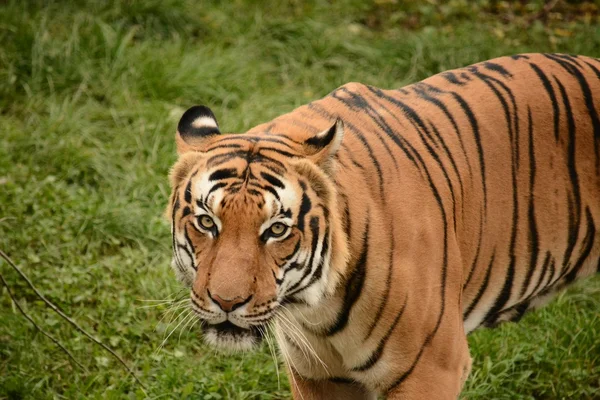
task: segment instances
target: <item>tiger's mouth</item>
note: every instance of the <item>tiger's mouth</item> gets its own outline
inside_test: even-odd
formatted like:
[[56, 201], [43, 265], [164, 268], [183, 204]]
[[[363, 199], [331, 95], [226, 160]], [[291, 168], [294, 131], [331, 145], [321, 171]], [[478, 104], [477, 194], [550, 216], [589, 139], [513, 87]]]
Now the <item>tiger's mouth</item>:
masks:
[[207, 343], [219, 350], [226, 352], [248, 351], [257, 347], [263, 339], [263, 331], [257, 326], [252, 326], [249, 328], [243, 328], [228, 321], [212, 325], [205, 325], [204, 332], [204, 338]]

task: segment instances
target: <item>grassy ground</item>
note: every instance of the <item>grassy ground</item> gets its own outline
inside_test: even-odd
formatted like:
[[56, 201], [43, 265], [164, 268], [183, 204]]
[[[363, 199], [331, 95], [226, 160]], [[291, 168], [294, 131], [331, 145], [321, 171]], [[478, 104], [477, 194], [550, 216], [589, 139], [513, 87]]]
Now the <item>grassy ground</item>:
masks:
[[[283, 376], [280, 385], [268, 350], [235, 357], [216, 356], [200, 342], [197, 330], [177, 330], [159, 351], [170, 318], [159, 321], [165, 306], [144, 308], [147, 299], [166, 299], [179, 289], [169, 269], [169, 227], [160, 217], [168, 195], [166, 175], [175, 158], [173, 137], [176, 121], [186, 107], [198, 103], [211, 105], [225, 131], [241, 131], [325, 94], [349, 80], [387, 87], [399, 87], [442, 70], [501, 55], [529, 51], [558, 51], [600, 56], [600, 32], [597, 7], [590, 3], [559, 4], [547, 12], [539, 2], [511, 5], [507, 2], [406, 2], [404, 11], [395, 1], [283, 2], [273, 0], [259, 7], [252, 1], [202, 2], [178, 0], [46, 2], [11, 0], [0, 3], [0, 249], [8, 253], [48, 297], [82, 325], [117, 350], [138, 372], [153, 398], [212, 399], [289, 399], [288, 384]], [[463, 398], [474, 399], [600, 399], [600, 278], [580, 285], [543, 310], [526, 317], [522, 323], [477, 333], [470, 337], [475, 363]], [[2, 287], [0, 299], [0, 399], [141, 399], [141, 391], [112, 358], [91, 344], [43, 306], [6, 263], [0, 262], [1, 270], [23, 305], [39, 324], [62, 341], [87, 368], [83, 372], [19, 314]]]

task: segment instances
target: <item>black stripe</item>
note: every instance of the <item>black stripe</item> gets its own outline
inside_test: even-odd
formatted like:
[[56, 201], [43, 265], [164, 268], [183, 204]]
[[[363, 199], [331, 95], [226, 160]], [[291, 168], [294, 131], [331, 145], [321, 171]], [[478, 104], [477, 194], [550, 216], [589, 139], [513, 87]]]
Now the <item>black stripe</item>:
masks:
[[596, 231], [592, 216], [589, 207], [586, 207], [587, 228], [586, 233], [583, 239], [582, 244], [583, 248], [581, 254], [579, 258], [570, 272], [566, 275], [565, 280], [567, 284], [568, 284], [574, 281], [583, 265], [590, 253], [593, 247]]
[[[377, 120], [376, 123], [388, 137], [396, 144], [398, 148], [402, 150], [408, 159], [419, 169], [419, 166], [413, 154], [417, 151], [402, 137], [400, 133], [393, 130], [379, 112], [373, 112], [370, 116], [372, 120]], [[369, 86], [367, 86], [368, 90], [376, 97], [374, 101], [378, 108], [380, 108], [387, 112], [392, 118], [401, 125], [403, 125], [399, 118], [387, 107], [383, 103], [376, 101], [379, 99], [386, 101], [391, 102], [392, 97], [385, 95], [381, 89]], [[392, 159], [394, 162], [397, 170], [399, 168], [394, 157], [392, 154]]]
[[504, 77], [512, 78], [514, 76], [502, 66], [498, 64], [490, 62], [484, 62], [483, 64], [485, 68], [491, 71], [497, 72], [499, 73]]
[[544, 73], [537, 65], [533, 63], [529, 63], [530, 66], [534, 71], [540, 80], [548, 95], [550, 99], [552, 106], [553, 111], [554, 131], [554, 136], [556, 141], [558, 141], [559, 135], [559, 108], [558, 103], [555, 92], [553, 88], [551, 83], [548, 78]]
[[586, 61], [583, 62], [588, 65], [594, 72], [595, 73], [597, 78], [600, 80], [600, 70], [598, 69], [592, 64]]
[[304, 232], [305, 221], [305, 217], [312, 207], [311, 201], [307, 194], [307, 185], [302, 181], [298, 181], [303, 191], [302, 196], [301, 203], [297, 219], [297, 226], [300, 231]]
[[483, 217], [484, 216], [480, 215], [479, 223], [478, 238], [478, 242], [474, 258], [471, 265], [468, 276], [463, 285], [463, 291], [467, 287], [471, 280], [474, 274], [479, 258], [481, 248], [483, 233]]
[[224, 182], [219, 182], [211, 187], [211, 188], [208, 192], [206, 196], [207, 198], [215, 191], [228, 185]]
[[[448, 226], [447, 216], [442, 199], [435, 185], [423, 159], [419, 153], [414, 152], [415, 161], [419, 163], [418, 168], [423, 172], [431, 190], [441, 214], [441, 220], [443, 224], [443, 259], [441, 275], [440, 296], [440, 310], [436, 324], [433, 329], [426, 338], [421, 349], [418, 353], [410, 368], [395, 381], [388, 389], [391, 390], [399, 385], [411, 374], [421, 357], [424, 349], [431, 341], [435, 336], [441, 324], [445, 309], [445, 300], [448, 260]], [[404, 111], [405, 115], [411, 111], [415, 117], [414, 109], [405, 110], [406, 105], [398, 100], [392, 97], [386, 95], [380, 90], [373, 88], [372, 91]], [[419, 122], [411, 120], [411, 124], [416, 127]], [[421, 134], [417, 129], [418, 133]]]
[[[445, 143], [442, 138], [439, 131], [433, 122], [429, 121], [429, 124], [433, 132], [442, 144], [442, 146], [445, 150], [451, 165], [454, 171], [459, 183], [459, 187], [461, 195], [461, 200], [464, 199], [464, 193], [462, 180], [460, 174], [453, 158], [450, 151], [447, 147]], [[439, 164], [446, 179], [451, 194], [452, 200], [452, 209], [453, 213], [452, 215], [454, 230], [456, 232], [457, 215], [456, 208], [456, 201], [454, 193], [454, 187], [443, 164], [440, 159]], [[461, 201], [461, 205], [465, 203]]]
[[[421, 139], [427, 150], [441, 170], [445, 179], [452, 196], [453, 208], [455, 207], [455, 197], [453, 187], [446, 170], [438, 156], [429, 143], [429, 141], [434, 141], [425, 123], [414, 109], [409, 106], [405, 103], [390, 96], [384, 94], [382, 90], [372, 87], [368, 87], [373, 94], [378, 97], [388, 101], [400, 109], [407, 118]], [[410, 146], [416, 157], [410, 157], [415, 165], [422, 173], [426, 173], [431, 187], [439, 196], [437, 190], [433, 187], [433, 183], [428, 171], [424, 170], [425, 164], [420, 156], [410, 145], [405, 146], [408, 142], [403, 143], [401, 137], [393, 135], [389, 137], [399, 139], [394, 141], [398, 146], [401, 149], [409, 156], [407, 148]], [[416, 158], [420, 161], [422, 168], [419, 167]], [[425, 135], [430, 139], [428, 140], [423, 136]]]
[[237, 170], [234, 168], [224, 168], [226, 169], [221, 169], [217, 170], [210, 174], [209, 178], [209, 181], [212, 181], [225, 179], [237, 177]]
[[269, 162], [274, 164], [285, 171], [286, 169], [285, 165], [280, 161], [266, 155], [258, 153], [251, 153], [247, 151], [236, 151], [227, 153], [215, 155], [207, 160], [206, 167], [209, 169], [215, 167], [233, 159], [238, 158], [242, 158], [249, 164], [253, 162], [265, 162], [265, 163]]
[[282, 181], [277, 178], [274, 176], [265, 172], [261, 172], [260, 174], [263, 179], [264, 179], [272, 185], [276, 187], [278, 187], [285, 190], [285, 186]]
[[425, 349], [429, 344], [432, 338], [432, 335], [429, 335], [425, 340], [413, 362], [410, 367], [393, 382], [385, 391], [388, 393], [392, 391], [402, 384], [407, 378], [411, 375], [419, 361]]
[[[600, 156], [600, 146], [598, 143], [600, 140], [600, 119], [598, 115], [598, 112], [594, 105], [593, 96], [590, 88], [585, 77], [578, 67], [574, 66], [574, 65], [556, 58], [556, 55], [545, 54], [545, 56], [553, 60], [562, 66], [565, 70], [573, 75], [578, 82], [583, 94], [584, 99], [593, 127], [594, 137], [596, 144], [594, 148], [597, 161]], [[600, 164], [597, 163], [597, 169]]]
[[[301, 278], [295, 284], [290, 287], [286, 289], [286, 296], [291, 297], [305, 289], [310, 286], [311, 282], [302, 286], [301, 286], [305, 279], [313, 273], [313, 268], [314, 260], [319, 241], [320, 228], [319, 223], [319, 219], [317, 216], [313, 216], [309, 223], [311, 231], [312, 236], [311, 251], [308, 263], [304, 265], [301, 265], [305, 270]], [[317, 269], [320, 267], [318, 265]]]
[[210, 147], [205, 150], [205, 152], [207, 152], [222, 149], [241, 149], [243, 146], [239, 144], [217, 144], [215, 145]]
[[486, 215], [487, 203], [487, 187], [485, 171], [485, 158], [481, 141], [478, 122], [469, 104], [456, 92], [449, 92], [459, 104], [459, 105], [467, 117], [472, 130], [477, 148], [479, 159], [481, 178], [483, 193], [483, 214]]
[[[362, 134], [362, 132], [349, 122], [344, 120], [344, 125], [350, 132], [354, 134], [356, 138], [360, 141], [367, 151], [369, 155], [369, 159], [372, 160], [373, 164], [377, 171], [378, 184], [380, 197], [384, 198], [383, 174], [380, 163], [371, 146]], [[308, 107], [319, 114], [328, 117], [326, 118], [331, 118], [334, 116], [326, 110], [321, 106], [316, 103], [310, 103]]]
[[258, 196], [262, 197], [262, 192], [255, 189], [249, 188], [247, 186], [246, 190], [246, 194], [247, 193], [254, 196]]
[[342, 196], [343, 202], [343, 210], [344, 208], [343, 217], [343, 224], [346, 236], [346, 240], [349, 242], [351, 237], [352, 227], [348, 198], [346, 194], [342, 193], [340, 193], [341, 198]]
[[578, 237], [581, 214], [581, 202], [578, 175], [576, 167], [576, 148], [575, 123], [569, 99], [565, 89], [560, 80], [555, 77], [555, 80], [558, 85], [562, 98], [567, 120], [569, 138], [567, 144], [567, 166], [572, 188], [572, 194], [569, 192], [568, 201], [569, 218], [568, 238], [567, 248], [563, 258], [563, 265], [567, 267]]
[[209, 212], [210, 207], [202, 200], [197, 200], [196, 203], [197, 206], [206, 212]]
[[275, 189], [272, 186], [268, 185], [262, 185], [254, 184], [250, 183], [249, 186], [255, 186], [263, 190], [265, 190], [269, 192], [279, 201], [281, 200], [279, 195]]
[[[389, 101], [401, 110], [415, 129], [421, 140], [425, 146], [429, 154], [435, 161], [441, 169], [452, 195], [453, 200], [454, 202], [454, 195], [452, 186], [446, 170], [437, 154], [431, 146], [430, 142], [434, 143], [435, 142], [425, 122], [417, 112], [411, 107], [405, 103], [390, 96], [384, 94], [383, 91], [369, 87], [374, 94]], [[407, 153], [403, 146], [400, 147]], [[397, 144], [401, 142], [398, 140]]]
[[[509, 264], [503, 286], [493, 305], [485, 317], [486, 324], [492, 320], [497, 318], [498, 314], [510, 299], [515, 273], [516, 256], [515, 251], [517, 231], [519, 219], [518, 184], [517, 180], [518, 158], [518, 154], [514, 155], [518, 148], [518, 139], [516, 134], [518, 131], [518, 121], [516, 103], [511, 91], [505, 85], [493, 78], [479, 72], [474, 67], [471, 72], [489, 87], [501, 103], [508, 129], [511, 146], [511, 172], [513, 192], [513, 209], [511, 235], [509, 247]], [[515, 117], [515, 131], [513, 131], [513, 125], [511, 115], [506, 100], [497, 88], [492, 83], [492, 81], [501, 86], [508, 94], [513, 104], [513, 108]]]
[[[438, 108], [443, 111], [446, 116], [452, 123], [455, 129], [456, 134], [459, 140], [467, 165], [470, 176], [472, 172], [461, 136], [458, 132], [458, 127], [457, 127], [454, 119], [443, 102], [431, 96], [422, 89], [415, 89], [415, 91], [420, 98], [434, 105]], [[430, 122], [430, 126], [437, 140], [442, 146], [458, 180], [461, 195], [461, 199], [464, 199], [464, 190], [462, 178], [459, 172], [454, 158], [450, 150], [446, 144], [442, 136], [434, 123]], [[455, 201], [453, 196], [454, 229], [456, 232], [456, 212]], [[449, 181], [449, 184], [452, 195], [453, 193], [453, 188]], [[431, 90], [436, 91], [436, 89], [432, 87], [427, 87]]]
[[[451, 112], [448, 109], [444, 102], [440, 100], [436, 97], [431, 96], [423, 92], [422, 94], [422, 98], [427, 101], [437, 106], [441, 110], [451, 123], [454, 131], [461, 147], [462, 153], [466, 161], [467, 167], [470, 175], [472, 176], [472, 172], [471, 165], [469, 161], [467, 152], [457, 123]], [[436, 92], [447, 93], [431, 85], [427, 85], [428, 88]], [[461, 189], [462, 187], [462, 181], [461, 183]], [[461, 191], [462, 194], [462, 188]]]
[[484, 280], [478, 291], [476, 296], [462, 316], [465, 321], [474, 310], [481, 299], [487, 288], [489, 284], [489, 280], [491, 275], [492, 266], [494, 262], [495, 256], [495, 250], [492, 255], [491, 259], [486, 270], [486, 272]]
[[239, 151], [229, 152], [215, 155], [208, 159], [206, 163], [206, 169], [212, 168], [233, 159], [238, 158], [242, 158], [246, 159], [248, 152], [245, 150], [241, 150]]
[[[519, 150], [520, 150], [519, 143], [520, 142], [519, 137], [520, 130], [519, 129], [519, 119], [518, 106], [512, 90], [503, 82], [495, 78], [480, 72], [474, 69], [473, 74], [484, 81], [494, 92], [502, 103], [509, 128], [509, 135], [511, 140], [512, 150], [513, 164], [515, 164], [518, 171], [519, 167], [520, 159]], [[514, 118], [510, 118], [510, 111], [508, 111], [508, 105], [504, 97], [500, 95], [499, 91], [491, 83], [495, 83], [507, 93], [512, 105], [512, 115]], [[514, 119], [514, 128], [510, 122]]]
[[535, 154], [533, 136], [533, 124], [530, 107], [528, 105], [528, 127], [529, 149], [529, 175], [530, 173], [529, 188], [528, 217], [528, 224], [529, 228], [528, 233], [528, 248], [530, 255], [530, 260], [526, 276], [521, 289], [520, 296], [522, 296], [526, 293], [534, 272], [536, 269], [539, 250], [539, 242], [537, 225], [535, 217], [535, 198], [534, 193], [536, 166]]
[[300, 249], [301, 241], [302, 240], [298, 240], [292, 252], [282, 260], [286, 261], [286, 262], [293, 258], [299, 250]]
[[447, 72], [440, 74], [442, 78], [443, 78], [449, 82], [450, 83], [455, 84], [461, 86], [465, 85], [465, 82], [460, 81], [456, 75], [452, 72]]
[[184, 199], [186, 203], [190, 204], [192, 201], [191, 182], [192, 184], [191, 178], [187, 183], [184, 194]]
[[375, 350], [364, 363], [358, 366], [351, 368], [352, 371], [362, 372], [367, 370], [373, 367], [379, 360], [383, 354], [384, 349], [387, 342], [397, 325], [406, 308], [408, 297], [407, 297], [404, 302], [401, 308], [397, 314], [394, 320], [388, 329], [386, 333], [379, 342], [378, 346]]
[[[357, 93], [352, 92], [343, 87], [332, 93], [332, 97], [333, 97], [355, 112], [360, 112], [367, 115], [375, 124], [389, 136], [393, 135], [393, 131], [385, 119], [381, 115], [380, 113], [373, 109], [373, 108], [367, 99], [363, 96]], [[395, 165], [396, 171], [398, 171], [398, 164], [394, 154], [387, 144], [379, 135], [375, 135], [375, 136], [383, 146]], [[336, 96], [338, 91], [343, 92], [350, 96], [350, 98]]]
[[176, 237], [176, 222], [175, 218], [176, 214], [180, 207], [180, 203], [179, 198], [177, 194], [179, 190], [178, 185], [174, 190], [175, 195], [173, 199], [172, 214], [172, 221], [171, 219], [172, 227], [172, 244], [175, 262], [176, 265], [181, 272], [185, 272], [185, 267], [179, 255], [177, 250], [178, 244]]
[[326, 335], [331, 337], [345, 328], [348, 322], [349, 316], [353, 306], [360, 297], [366, 276], [366, 264], [368, 259], [369, 245], [369, 222], [367, 217], [365, 229], [363, 236], [362, 247], [359, 259], [347, 280], [342, 307], [333, 325], [327, 330]]
[[538, 294], [538, 289], [543, 286], [542, 285], [543, 281], [544, 282], [547, 271], [550, 264], [551, 259], [551, 255], [549, 251], [547, 251], [544, 260], [542, 264], [542, 269], [536, 285], [529, 295], [530, 298], [533, 297]]
[[581, 65], [577, 59], [576, 60], [577, 56], [575, 55], [564, 54], [558, 53], [547, 54], [550, 56], [557, 58], [563, 59], [579, 67], [581, 67]]
[[[356, 168], [360, 170], [363, 174], [364, 175], [365, 168], [363, 165], [356, 161], [352, 154], [353, 150], [348, 147], [345, 142], [342, 142], [341, 146], [341, 150], [343, 150], [346, 152], [344, 156], [349, 159]], [[342, 159], [339, 155], [340, 155], [340, 151], [334, 156], [340, 163], [340, 164], [344, 165], [344, 163]]]
[[394, 227], [392, 223], [390, 226], [391, 230], [388, 269], [386, 281], [386, 285], [383, 293], [381, 296], [382, 299], [379, 306], [374, 318], [370, 325], [368, 330], [363, 341], [365, 341], [370, 337], [378, 323], [388, 302], [389, 298], [389, 294], [391, 287], [394, 263], [394, 244], [395, 240], [394, 235]]
[[[186, 240], [192, 251], [193, 253], [194, 251], [194, 247], [191, 239], [187, 230], [185, 224], [183, 228], [184, 232], [184, 236]], [[195, 264], [195, 259], [190, 252], [185, 246], [179, 245], [179, 247], [185, 250], [185, 251], [188, 255], [192, 263], [193, 270], [197, 270], [197, 266]]]
[[[309, 287], [322, 277], [322, 273], [323, 267], [325, 264], [327, 255], [329, 250], [330, 234], [329, 227], [326, 228], [324, 236], [322, 245], [321, 256], [318, 264], [309, 282], [304, 286]], [[313, 219], [319, 221], [315, 216]], [[311, 219], [311, 227], [313, 221]]]
[[301, 155], [296, 153], [292, 153], [287, 151], [282, 150], [271, 147], [264, 147], [264, 146], [259, 148], [259, 153], [261, 153], [264, 151], [270, 151], [278, 154], [285, 157], [292, 158], [296, 158], [301, 157]]
[[[295, 141], [288, 137], [282, 134], [279, 134], [275, 136], [275, 135], [267, 137], [261, 137], [258, 141], [258, 143], [262, 145], [262, 144], [267, 142], [271, 143], [275, 143], [283, 145], [293, 150], [296, 150], [292, 143], [291, 145], [285, 141], [286, 140], [293, 141], [291, 142], [296, 143]], [[263, 150], [263, 147], [260, 147], [259, 150]]]

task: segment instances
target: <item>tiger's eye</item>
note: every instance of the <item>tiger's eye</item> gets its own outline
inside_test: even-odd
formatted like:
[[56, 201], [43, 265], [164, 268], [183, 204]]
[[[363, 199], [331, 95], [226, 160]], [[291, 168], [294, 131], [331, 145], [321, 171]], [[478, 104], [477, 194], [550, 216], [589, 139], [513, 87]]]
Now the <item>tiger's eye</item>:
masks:
[[203, 229], [211, 230], [214, 226], [215, 224], [213, 220], [209, 216], [205, 215], [204, 215], [199, 218], [199, 223]]
[[275, 223], [270, 228], [269, 227], [271, 236], [275, 237], [279, 237], [283, 235], [287, 230], [287, 226], [282, 223]]

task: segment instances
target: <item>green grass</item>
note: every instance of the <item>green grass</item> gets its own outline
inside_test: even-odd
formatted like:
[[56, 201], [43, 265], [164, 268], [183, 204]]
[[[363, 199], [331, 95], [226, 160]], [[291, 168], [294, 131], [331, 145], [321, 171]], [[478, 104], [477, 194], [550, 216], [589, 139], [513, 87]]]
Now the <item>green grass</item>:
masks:
[[[169, 226], [161, 217], [169, 192], [166, 176], [175, 156], [173, 139], [176, 122], [184, 109], [193, 104], [208, 104], [215, 112], [224, 131], [242, 131], [325, 94], [349, 80], [396, 88], [443, 70], [497, 56], [528, 51], [558, 51], [600, 56], [600, 32], [597, 7], [589, 3], [561, 4], [535, 21], [543, 5], [536, 1], [527, 6], [481, 1], [471, 6], [466, 0], [409, 2], [402, 6], [393, 1], [285, 2], [202, 2], [179, 0], [46, 2], [11, 0], [0, 3], [0, 249], [8, 253], [48, 297], [83, 326], [116, 349], [138, 372], [153, 398], [212, 399], [289, 399], [289, 387], [283, 375], [280, 386], [268, 351], [229, 357], [217, 356], [200, 342], [198, 331], [175, 332], [162, 350], [157, 351], [167, 329], [166, 321], [158, 322], [165, 307], [143, 308], [145, 299], [164, 299], [180, 290], [170, 270]], [[477, 332], [470, 339], [475, 364], [463, 398], [475, 399], [600, 399], [600, 279], [595, 278], [579, 285], [542, 311], [529, 315], [519, 324]], [[38, 323], [64, 343], [89, 371], [80, 371], [52, 342], [38, 332], [16, 311], [3, 287], [0, 298], [0, 399], [132, 399], [144, 397], [127, 373], [111, 358], [46, 309], [6, 263], [0, 262], [1, 270], [21, 302]]]

